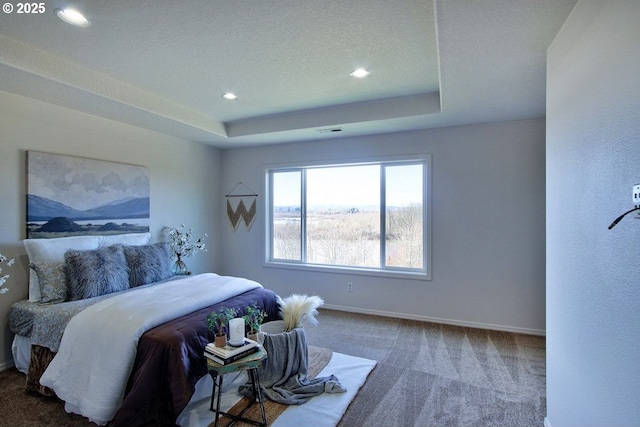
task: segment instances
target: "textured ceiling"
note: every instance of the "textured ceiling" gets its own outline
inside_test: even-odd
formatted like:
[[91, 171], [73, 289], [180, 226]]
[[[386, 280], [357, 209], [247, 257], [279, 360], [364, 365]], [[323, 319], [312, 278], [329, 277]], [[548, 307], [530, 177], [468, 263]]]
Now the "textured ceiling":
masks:
[[[45, 14], [0, 14], [0, 89], [190, 140], [227, 147], [399, 131], [444, 126], [544, 117], [545, 97], [546, 50], [577, 0], [362, 0], [340, 1], [306, 0], [153, 0], [73, 1], [53, 0], [45, 2]], [[87, 28], [73, 27], [57, 19], [54, 10], [71, 4], [86, 15], [93, 25]], [[367, 67], [372, 74], [363, 80], [348, 75], [356, 67]], [[226, 91], [235, 92], [240, 99], [230, 102], [220, 97]], [[319, 133], [319, 129], [341, 128], [343, 132]]]

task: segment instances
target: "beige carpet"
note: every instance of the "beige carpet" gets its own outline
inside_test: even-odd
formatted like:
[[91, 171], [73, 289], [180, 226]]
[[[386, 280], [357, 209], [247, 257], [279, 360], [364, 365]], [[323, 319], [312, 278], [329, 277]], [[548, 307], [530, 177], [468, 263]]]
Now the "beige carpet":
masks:
[[[431, 323], [346, 313], [321, 309], [318, 318], [321, 325], [305, 327], [309, 345], [327, 348], [339, 353], [375, 360], [378, 364], [349, 406], [337, 427], [366, 426], [370, 427], [477, 426], [542, 426], [546, 412], [545, 381], [545, 337], [450, 326]], [[61, 402], [56, 399], [34, 396], [24, 392], [24, 376], [12, 369], [0, 373], [0, 403], [2, 407], [0, 426], [29, 427], [59, 426], [80, 427], [96, 426], [81, 417], [65, 413]]]
[[327, 347], [337, 352], [374, 360], [378, 362], [337, 427], [366, 426], [370, 427], [415, 426], [506, 426], [542, 426], [546, 412], [545, 337], [535, 336], [349, 313], [320, 310], [319, 327], [305, 327], [308, 342], [313, 345]]

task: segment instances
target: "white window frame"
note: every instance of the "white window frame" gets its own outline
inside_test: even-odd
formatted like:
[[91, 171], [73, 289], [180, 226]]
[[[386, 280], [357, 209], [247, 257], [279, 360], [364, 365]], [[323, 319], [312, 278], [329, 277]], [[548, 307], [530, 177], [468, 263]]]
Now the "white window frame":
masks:
[[[362, 159], [334, 160], [265, 165], [264, 169], [265, 189], [265, 210], [264, 257], [263, 267], [344, 274], [349, 274], [422, 280], [431, 280], [432, 268], [431, 258], [432, 253], [431, 238], [432, 233], [431, 220], [431, 155], [426, 153], [401, 156], [392, 156]], [[272, 214], [273, 210], [273, 190], [270, 175], [272, 171], [280, 172], [318, 167], [329, 167], [352, 166], [371, 164], [409, 164], [418, 162], [423, 163], [423, 200], [425, 206], [423, 210], [423, 269], [419, 270], [394, 267], [378, 268], [309, 264], [300, 261], [276, 260], [271, 259], [273, 228]], [[304, 237], [305, 197], [301, 201], [302, 217], [301, 232]], [[381, 192], [384, 199], [384, 177], [381, 176]], [[384, 233], [384, 211], [381, 215], [382, 224], [381, 228]], [[302, 187], [302, 195], [306, 191], [304, 181]], [[383, 249], [380, 256], [384, 256]], [[380, 203], [385, 203], [383, 198]], [[301, 242], [304, 248], [305, 243]]]

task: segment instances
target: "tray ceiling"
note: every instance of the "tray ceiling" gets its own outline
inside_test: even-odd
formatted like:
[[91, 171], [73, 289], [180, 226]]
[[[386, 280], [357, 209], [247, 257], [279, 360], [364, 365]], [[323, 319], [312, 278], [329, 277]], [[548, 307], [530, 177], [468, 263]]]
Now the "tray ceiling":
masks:
[[[25, 96], [220, 148], [391, 132], [436, 127], [544, 117], [545, 97], [546, 50], [577, 0], [400, 0], [335, 1], [287, 0], [254, 1], [202, 0], [73, 1], [71, 5], [86, 15], [92, 24], [86, 28], [73, 27], [58, 19], [54, 11], [70, 4], [61, 0], [45, 1], [45, 14], [0, 14], [0, 90]], [[357, 79], [348, 75], [359, 66], [372, 72], [367, 78]], [[239, 99], [229, 102], [220, 96], [226, 92], [234, 92]]]

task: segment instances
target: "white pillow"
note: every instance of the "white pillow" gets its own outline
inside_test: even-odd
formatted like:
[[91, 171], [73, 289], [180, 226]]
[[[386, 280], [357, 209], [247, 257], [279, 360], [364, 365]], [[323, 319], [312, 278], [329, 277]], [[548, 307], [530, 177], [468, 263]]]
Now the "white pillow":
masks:
[[151, 235], [148, 231], [147, 233], [137, 233], [123, 234], [109, 235], [97, 236], [101, 239], [98, 247], [107, 247], [111, 246], [115, 244], [121, 244], [127, 246], [136, 246], [145, 245], [149, 243]]
[[[82, 250], [91, 250], [98, 249], [101, 240], [101, 236], [74, 236], [49, 239], [25, 239], [23, 243], [29, 259], [29, 264], [54, 263], [64, 263], [64, 253], [69, 249]], [[40, 286], [37, 275], [34, 270], [30, 268], [29, 281], [29, 301], [33, 302], [37, 302], [41, 300]]]

